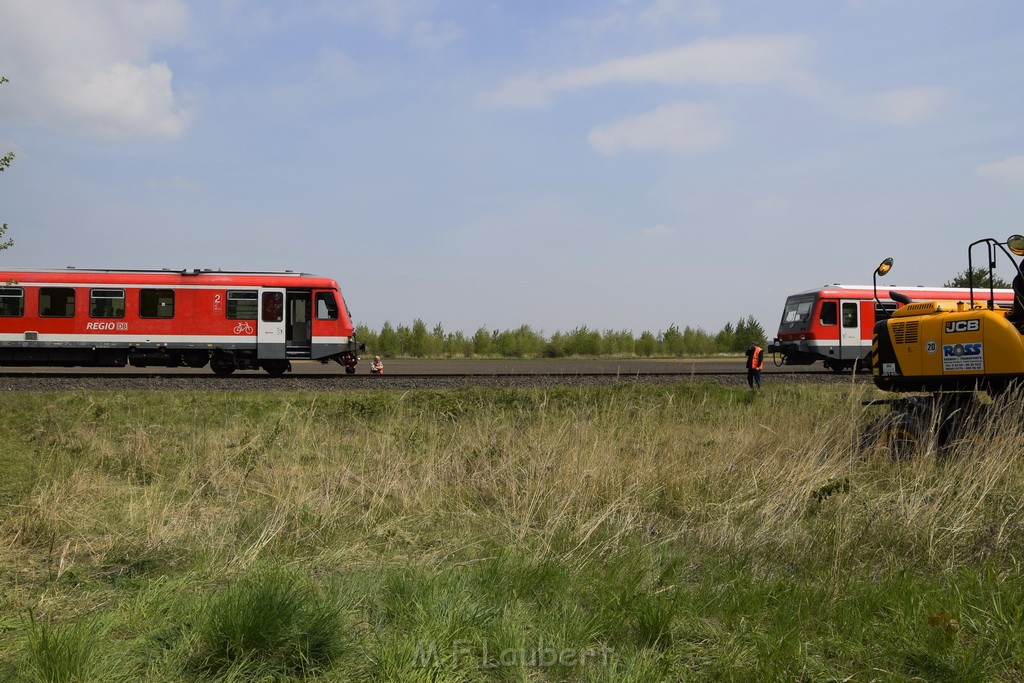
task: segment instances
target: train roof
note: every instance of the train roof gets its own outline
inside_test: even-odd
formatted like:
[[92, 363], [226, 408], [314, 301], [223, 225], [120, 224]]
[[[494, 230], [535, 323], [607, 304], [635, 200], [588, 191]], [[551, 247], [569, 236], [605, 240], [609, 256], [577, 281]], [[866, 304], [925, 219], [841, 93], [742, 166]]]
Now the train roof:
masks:
[[[927, 294], [969, 294], [971, 290], [966, 287], [959, 288], [949, 287], [933, 287], [918, 285], [880, 285], [876, 288], [880, 298], [888, 298], [888, 291], [897, 291], [910, 295], [914, 293]], [[843, 294], [874, 297], [875, 288], [871, 285], [846, 285], [837, 283], [789, 295], [796, 296]], [[994, 292], [1012, 297], [1013, 289], [995, 288]], [[989, 291], [987, 287], [974, 287], [975, 295]]]
[[213, 269], [207, 268], [191, 268], [177, 269], [171, 268], [149, 269], [120, 269], [84, 268], [73, 266], [62, 267], [64, 268], [45, 267], [38, 268], [26, 267], [6, 268], [0, 269], [0, 272], [55, 273], [61, 273], [120, 274], [142, 274], [197, 275], [211, 274], [220, 275], [267, 275], [305, 277], [321, 277], [314, 274], [291, 270], [271, 271], [256, 271]]
[[14, 268], [0, 269], [0, 279], [15, 281], [31, 279], [64, 283], [79, 282], [91, 284], [105, 282], [127, 284], [186, 284], [191, 281], [200, 282], [208, 285], [242, 283], [252, 286], [271, 283], [287, 286], [317, 285], [321, 286], [336, 282], [331, 278], [308, 273], [289, 270], [275, 271], [252, 271], [197, 268], [187, 269], [106, 269], [68, 267], [64, 268]]

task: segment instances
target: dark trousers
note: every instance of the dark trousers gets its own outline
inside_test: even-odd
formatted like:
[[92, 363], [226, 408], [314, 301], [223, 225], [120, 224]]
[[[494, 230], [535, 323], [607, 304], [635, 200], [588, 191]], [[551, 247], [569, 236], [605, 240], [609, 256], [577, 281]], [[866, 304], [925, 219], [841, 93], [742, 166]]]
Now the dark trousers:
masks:
[[747, 371], [747, 377], [748, 385], [752, 388], [756, 387], [760, 389], [761, 383], [761, 370], [748, 368]]

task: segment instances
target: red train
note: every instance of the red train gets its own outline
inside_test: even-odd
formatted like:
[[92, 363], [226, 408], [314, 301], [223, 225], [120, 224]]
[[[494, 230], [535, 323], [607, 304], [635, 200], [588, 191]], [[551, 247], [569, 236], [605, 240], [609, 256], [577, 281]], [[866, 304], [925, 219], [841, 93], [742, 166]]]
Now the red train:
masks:
[[[867, 367], [871, 346], [873, 327], [880, 312], [895, 310], [900, 304], [890, 298], [890, 292], [896, 292], [916, 301], [971, 301], [971, 290], [966, 288], [933, 288], [913, 286], [878, 288], [878, 303], [872, 286], [853, 286], [837, 284], [796, 294], [787, 298], [777, 336], [768, 346], [767, 351], [781, 355], [781, 364], [796, 365], [809, 365], [819, 360], [828, 368], [836, 372]], [[1013, 307], [1013, 289], [982, 289], [974, 288], [974, 302], [987, 301], [991, 290], [995, 307]]]
[[274, 376], [289, 370], [291, 360], [307, 359], [337, 362], [354, 374], [359, 349], [348, 309], [335, 280], [294, 272], [235, 272], [207, 270], [90, 270], [71, 268], [60, 270], [0, 270], [0, 362], [0, 366], [89, 366], [93, 367], [162, 366], [210, 367], [217, 375], [229, 375], [237, 369], [262, 369]]

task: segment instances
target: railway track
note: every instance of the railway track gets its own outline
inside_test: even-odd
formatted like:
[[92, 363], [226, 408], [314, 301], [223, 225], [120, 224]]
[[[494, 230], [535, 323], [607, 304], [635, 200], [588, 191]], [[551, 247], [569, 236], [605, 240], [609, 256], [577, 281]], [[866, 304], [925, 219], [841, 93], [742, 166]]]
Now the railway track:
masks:
[[[302, 369], [274, 378], [261, 371], [239, 372], [227, 377], [216, 376], [208, 370], [131, 368], [127, 369], [28, 369], [0, 370], [0, 391], [120, 390], [124, 391], [177, 390], [254, 391], [270, 390], [321, 391], [392, 389], [439, 389], [473, 387], [505, 387], [608, 386], [625, 382], [653, 384], [672, 384], [690, 382], [745, 386], [746, 376], [744, 369], [714, 367], [702, 368], [627, 371], [621, 369], [568, 371], [563, 368], [549, 371], [533, 368], [526, 371], [394, 372], [379, 376], [366, 374], [346, 375], [339, 369], [327, 368], [318, 372]], [[798, 383], [826, 383], [830, 384], [871, 381], [868, 375], [837, 374], [819, 370], [765, 371], [763, 378], [764, 385]]]
[[[184, 370], [136, 370], [132, 372], [94, 371], [84, 370], [64, 372], [48, 369], [36, 371], [28, 370], [0, 371], [0, 379], [11, 378], [121, 378], [176, 379], [180, 378], [243, 381], [254, 379], [317, 379], [334, 378], [352, 380], [367, 378], [377, 381], [387, 381], [397, 378], [414, 379], [437, 378], [447, 379], [464, 378], [523, 378], [536, 377], [559, 378], [586, 377], [618, 377], [627, 378], [670, 377], [675, 378], [698, 377], [737, 376], [745, 378], [745, 371], [684, 371], [644, 372], [528, 372], [514, 373], [510, 372], [420, 373], [389, 373], [379, 376], [363, 374], [349, 375], [342, 373], [314, 373], [292, 372], [274, 378], [261, 371], [241, 371], [226, 377], [220, 377], [207, 370], [192, 371]], [[803, 376], [849, 380], [852, 375], [818, 371], [793, 371], [782, 373], [766, 373], [765, 377], [794, 377]]]

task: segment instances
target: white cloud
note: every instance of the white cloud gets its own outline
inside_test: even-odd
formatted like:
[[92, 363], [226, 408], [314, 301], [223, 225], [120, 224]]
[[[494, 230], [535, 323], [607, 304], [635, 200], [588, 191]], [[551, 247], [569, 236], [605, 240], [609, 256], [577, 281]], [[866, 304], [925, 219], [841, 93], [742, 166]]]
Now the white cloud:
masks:
[[[464, 34], [462, 27], [451, 21], [435, 20], [431, 19], [437, 8], [438, 0], [328, 0], [321, 0], [317, 7], [322, 16], [347, 24], [363, 27], [389, 39], [406, 40], [412, 48], [423, 51], [435, 52], [462, 38]], [[301, 7], [296, 11], [305, 12], [305, 8]]]
[[663, 152], [673, 154], [689, 154], [706, 151], [722, 144], [728, 135], [728, 127], [717, 114], [713, 107], [706, 104], [675, 103], [661, 106], [650, 112], [606, 126], [594, 128], [589, 135], [589, 141], [596, 150], [607, 155], [631, 151]]
[[800, 36], [765, 36], [761, 37], [740, 37], [698, 41], [687, 45], [637, 56], [607, 61], [591, 67], [568, 69], [545, 78], [529, 77], [513, 79], [481, 98], [482, 105], [497, 107], [510, 106], [533, 107], [546, 105], [554, 93], [618, 83], [653, 83], [675, 85], [698, 83], [728, 85], [780, 84], [803, 88], [810, 77], [801, 64], [810, 50], [808, 41]]
[[322, 88], [335, 86], [350, 80], [357, 75], [358, 69], [355, 60], [345, 52], [329, 48], [322, 48], [318, 51], [317, 60], [311, 72], [310, 79], [316, 86]]
[[918, 123], [934, 117], [941, 110], [951, 97], [949, 89], [934, 87], [908, 87], [891, 90], [873, 95], [854, 105], [854, 110], [866, 119], [886, 124], [907, 125]]
[[1007, 184], [1024, 186], [1024, 155], [1017, 155], [999, 161], [987, 163], [980, 166], [976, 169], [977, 173], [983, 177], [1001, 182]]
[[179, 0], [153, 0], [144, 3], [91, 0], [0, 0], [0, 61], [11, 81], [0, 103], [11, 116], [55, 128], [105, 137], [176, 137], [183, 133], [192, 115], [178, 106], [171, 84], [173, 74], [166, 63], [149, 60], [154, 47], [179, 40], [187, 22], [187, 7]]
[[676, 233], [674, 229], [663, 224], [659, 224], [645, 229], [642, 232], [645, 237], [654, 238], [662, 238], [670, 236]]
[[645, 10], [640, 13], [638, 17], [639, 23], [654, 26], [659, 26], [676, 17], [680, 17], [701, 23], [713, 24], [718, 22], [721, 18], [721, 12], [714, 0], [652, 0]]
[[395, 36], [404, 34], [421, 18], [431, 13], [436, 3], [434, 0], [345, 0], [341, 2], [334, 0], [322, 0], [320, 7], [324, 13], [345, 22], [370, 26], [385, 36]]
[[70, 113], [90, 132], [102, 137], [179, 137], [190, 120], [190, 114], [175, 109], [175, 100], [171, 87], [172, 73], [165, 63], [153, 64], [143, 67], [118, 62], [104, 71], [96, 71], [72, 80], [54, 76], [49, 82], [55, 86], [52, 92], [53, 101], [63, 106], [64, 111]]
[[459, 27], [451, 22], [434, 22], [426, 20], [420, 20], [415, 23], [411, 31], [410, 41], [413, 47], [429, 51], [437, 51], [462, 37], [463, 33]]
[[716, 0], [619, 0], [612, 10], [594, 18], [581, 19], [572, 23], [575, 28], [596, 35], [613, 32], [659, 29], [681, 22], [709, 25], [717, 24], [721, 18], [721, 13]]

